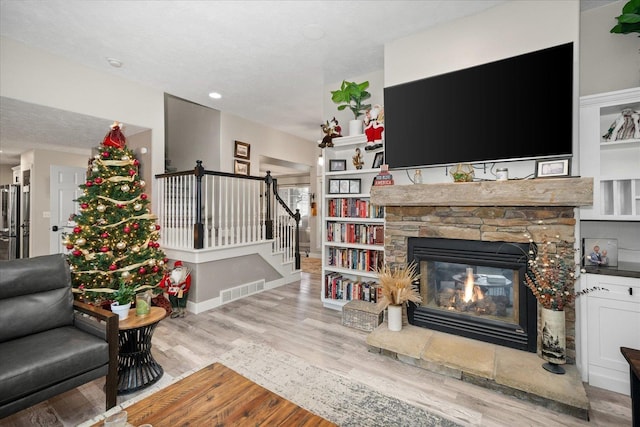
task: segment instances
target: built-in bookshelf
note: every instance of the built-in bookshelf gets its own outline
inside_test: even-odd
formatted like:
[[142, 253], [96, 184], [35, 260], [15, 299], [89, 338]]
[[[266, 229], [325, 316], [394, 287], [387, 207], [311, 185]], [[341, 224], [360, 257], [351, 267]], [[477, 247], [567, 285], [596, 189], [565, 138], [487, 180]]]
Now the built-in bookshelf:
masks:
[[[381, 171], [377, 166], [382, 156], [382, 149], [366, 151], [366, 135], [358, 135], [333, 139], [334, 147], [323, 148], [324, 171], [323, 176], [323, 197], [322, 222], [324, 234], [322, 248], [322, 286], [321, 297], [324, 307], [341, 310], [343, 305], [352, 300], [361, 300], [376, 303], [378, 295], [376, 270], [384, 264], [384, 208], [371, 204], [369, 194], [375, 176]], [[357, 169], [353, 158], [356, 154], [356, 149], [360, 150], [362, 165]]]
[[613, 135], [616, 122], [621, 119], [621, 113], [625, 110], [629, 110], [633, 113], [625, 119], [630, 124], [637, 120], [637, 115], [640, 110], [640, 87], [625, 90], [581, 97], [580, 130], [580, 166], [581, 176], [594, 176], [594, 206], [581, 208], [581, 220], [615, 220], [636, 221], [640, 220], [640, 134], [636, 131]]

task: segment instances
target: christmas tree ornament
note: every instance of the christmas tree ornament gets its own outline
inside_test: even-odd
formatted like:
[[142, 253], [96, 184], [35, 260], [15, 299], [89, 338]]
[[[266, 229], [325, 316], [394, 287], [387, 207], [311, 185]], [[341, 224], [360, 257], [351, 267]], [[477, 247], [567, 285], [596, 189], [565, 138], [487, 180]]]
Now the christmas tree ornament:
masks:
[[126, 156], [122, 156], [121, 160], [126, 161], [130, 160], [129, 159], [129, 156], [125, 155]]
[[146, 182], [144, 180], [140, 180], [139, 182], [139, 186], [143, 188], [146, 186]]
[[149, 231], [154, 231], [156, 230], [156, 226], [152, 224], [152, 225], [149, 226]]
[[129, 234], [131, 232], [131, 228], [129, 226], [125, 226], [124, 228], [123, 226], [123, 232], [127, 234]]
[[105, 253], [109, 251], [109, 247], [106, 246], [102, 246], [100, 249], [101, 252]]
[[101, 204], [99, 204], [96, 208], [97, 211], [102, 213], [106, 211], [106, 206]]
[[156, 224], [155, 227], [155, 229], [159, 231], [161, 228], [162, 227], [158, 224]]
[[139, 274], [142, 275], [146, 274], [146, 268], [142, 267], [140, 267], [138, 271]]
[[114, 147], [120, 149], [124, 149], [126, 141], [124, 136], [121, 131], [121, 123], [115, 122], [110, 126], [111, 130], [106, 136], [103, 141], [103, 145], [106, 147]]
[[85, 182], [86, 187], [90, 187], [94, 184], [93, 183], [92, 181], [86, 181], [86, 184]]
[[121, 186], [121, 190], [124, 192], [129, 192], [130, 188], [131, 187], [127, 184], [125, 184]]
[[129, 271], [123, 271], [121, 275], [121, 277], [125, 279], [129, 277], [130, 277], [130, 275]]
[[117, 270], [117, 265], [113, 264], [112, 263], [109, 267], [110, 272], [111, 271], [113, 271]]
[[109, 152], [106, 152], [106, 151], [102, 153], [102, 157], [104, 158], [108, 158], [110, 156]]
[[76, 239], [75, 244], [78, 246], [82, 246], [86, 244], [86, 239], [85, 239], [81, 237], [81, 238]]
[[140, 193], [140, 197], [142, 200], [146, 200], [148, 198], [147, 194], [143, 193], [141, 195]]
[[75, 250], [71, 253], [75, 256], [78, 257], [82, 255], [82, 252], [79, 250]]
[[100, 177], [96, 177], [94, 180], [94, 183], [98, 185], [100, 185], [103, 181], [104, 180]]
[[64, 247], [66, 247], [66, 249], [70, 250], [74, 248], [74, 245], [72, 244], [68, 244]]
[[105, 239], [109, 237], [109, 234], [107, 232], [103, 232], [100, 236], [100, 237], [105, 238]]
[[136, 245], [135, 244], [132, 248], [132, 250], [134, 253], [138, 253], [140, 250], [140, 246]]
[[92, 168], [92, 172], [96, 173], [99, 172], [99, 168], [97, 166], [93, 166]]
[[83, 203], [80, 205], [81, 209], [86, 209], [90, 206], [86, 203]]
[[80, 234], [82, 230], [81, 227], [77, 226], [75, 228], [74, 226], [73, 232], [76, 234]]
[[136, 167], [140, 165], [140, 163], [138, 159], [135, 159], [133, 163]]
[[116, 248], [120, 250], [122, 250], [126, 248], [126, 243], [121, 241], [116, 244]]
[[136, 173], [136, 171], [132, 169], [130, 171], [129, 169], [129, 174], [130, 176], [134, 176]]
[[139, 203], [135, 203], [133, 207], [135, 211], [140, 211], [142, 209], [142, 205]]
[[139, 223], [133, 223], [132, 226], [135, 230], [139, 229]]

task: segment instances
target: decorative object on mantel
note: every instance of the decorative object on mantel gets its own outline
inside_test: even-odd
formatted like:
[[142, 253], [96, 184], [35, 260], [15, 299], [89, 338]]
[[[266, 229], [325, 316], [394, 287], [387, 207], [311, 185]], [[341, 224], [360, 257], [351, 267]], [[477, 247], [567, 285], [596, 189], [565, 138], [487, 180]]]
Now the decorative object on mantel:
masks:
[[610, 31], [610, 33], [624, 34], [635, 33], [640, 33], [640, 0], [631, 0], [623, 6], [622, 14], [617, 17], [616, 18], [618, 22]]
[[[373, 186], [381, 186], [394, 185], [393, 177], [388, 170], [388, 165], [384, 164], [380, 165], [381, 170], [374, 178], [373, 182]], [[376, 153], [376, 159], [378, 158], [378, 155], [382, 155], [382, 153]], [[376, 164], [376, 160], [374, 159], [374, 165]]]
[[349, 136], [362, 134], [362, 121], [358, 119], [367, 109], [372, 108], [370, 104], [361, 103], [372, 95], [365, 90], [370, 86], [368, 81], [360, 83], [348, 82], [344, 79], [339, 90], [331, 91], [333, 103], [342, 104], [337, 107], [338, 111], [342, 111], [348, 107], [354, 113], [354, 119], [349, 122]]
[[630, 108], [625, 108], [610, 126], [607, 132], [602, 138], [606, 141], [619, 141], [633, 139], [640, 139], [640, 112], [634, 110]]
[[474, 171], [472, 165], [467, 163], [461, 163], [457, 164], [456, 168], [450, 173], [453, 178], [454, 182], [472, 182], [474, 177]]
[[356, 148], [355, 150], [355, 154], [352, 158], [353, 165], [354, 165], [356, 169], [361, 170], [364, 164], [362, 153], [360, 148]]
[[366, 111], [364, 122], [365, 127], [364, 132], [367, 138], [367, 143], [364, 149], [368, 151], [377, 149], [383, 147], [384, 131], [384, 110], [382, 106], [376, 103], [373, 108]]
[[318, 144], [319, 148], [333, 147], [333, 138], [341, 137], [341, 128], [338, 124], [338, 122], [334, 116], [331, 121], [327, 120], [325, 124], [321, 124], [322, 131], [324, 135], [322, 141]]
[[[600, 287], [594, 287], [577, 292], [573, 291], [576, 280], [576, 268], [575, 255], [576, 251], [571, 243], [561, 239], [559, 235], [550, 238], [544, 234], [537, 245], [531, 235], [527, 234], [530, 243], [525, 280], [526, 285], [532, 292], [541, 306], [541, 322], [542, 328], [541, 357], [548, 362], [542, 365], [545, 370], [557, 374], [564, 374], [565, 370], [559, 365], [566, 364], [566, 340], [564, 308], [579, 296], [597, 290], [608, 290]], [[542, 222], [538, 221], [545, 231], [547, 228]]]
[[537, 160], [536, 163], [535, 178], [548, 178], [565, 177], [570, 175], [570, 161], [569, 157], [564, 159], [542, 160]]
[[421, 276], [417, 272], [417, 267], [415, 263], [399, 265], [392, 268], [387, 264], [377, 271], [382, 297], [377, 304], [381, 308], [388, 308], [388, 327], [390, 331], [400, 331], [402, 328], [403, 311], [406, 310], [406, 303], [410, 301], [418, 303], [422, 301], [422, 298], [416, 289], [412, 284]]

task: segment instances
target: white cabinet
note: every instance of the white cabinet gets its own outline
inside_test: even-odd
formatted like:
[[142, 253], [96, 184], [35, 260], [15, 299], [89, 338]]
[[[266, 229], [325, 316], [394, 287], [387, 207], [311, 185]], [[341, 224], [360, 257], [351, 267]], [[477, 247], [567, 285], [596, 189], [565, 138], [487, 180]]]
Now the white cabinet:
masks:
[[581, 208], [581, 219], [596, 220], [600, 219], [613, 220], [640, 220], [640, 139], [637, 134], [628, 136], [624, 139], [605, 139], [605, 135], [624, 109], [630, 109], [640, 112], [640, 87], [619, 91], [582, 97], [580, 101], [580, 175], [594, 177], [594, 206]]
[[640, 279], [634, 278], [592, 274], [585, 274], [586, 282], [583, 288], [590, 288], [596, 286], [608, 289], [608, 291], [597, 291], [585, 295], [586, 303], [586, 337], [588, 381], [590, 385], [629, 395], [630, 391], [629, 372], [629, 366], [620, 352], [620, 346], [640, 349]]
[[[322, 217], [323, 232], [322, 255], [322, 284], [321, 299], [325, 307], [339, 310], [350, 300], [374, 301], [376, 297], [376, 269], [383, 264], [384, 250], [383, 244], [384, 234], [384, 209], [370, 204], [369, 192], [375, 176], [379, 173], [380, 168], [373, 167], [376, 156], [382, 156], [382, 149], [368, 152], [364, 149], [366, 144], [365, 134], [333, 139], [334, 146], [323, 149], [324, 166], [323, 181], [323, 195], [324, 199]], [[361, 170], [356, 168], [353, 161], [356, 149], [360, 149], [363, 163]]]

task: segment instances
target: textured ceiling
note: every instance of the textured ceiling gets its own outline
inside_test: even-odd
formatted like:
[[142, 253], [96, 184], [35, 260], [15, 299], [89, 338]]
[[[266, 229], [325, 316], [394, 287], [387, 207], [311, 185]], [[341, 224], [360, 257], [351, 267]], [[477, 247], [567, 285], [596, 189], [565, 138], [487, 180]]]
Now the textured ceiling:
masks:
[[[339, 82], [343, 79], [383, 69], [384, 43], [418, 32], [447, 21], [474, 14], [499, 3], [503, 0], [356, 1], [154, 1], [2, 0], [0, 4], [0, 35], [46, 51], [92, 68], [143, 84], [184, 99], [243, 117], [313, 141], [319, 137], [318, 124], [326, 120], [322, 115], [323, 85]], [[0, 163], [16, 163], [16, 153], [37, 146], [93, 147], [102, 139], [110, 121], [50, 109], [1, 98], [0, 131]], [[107, 57], [116, 58], [125, 64], [120, 68], [113, 68], [106, 61]], [[224, 94], [221, 100], [213, 100], [206, 95], [214, 90]], [[141, 130], [130, 126], [129, 135]]]

